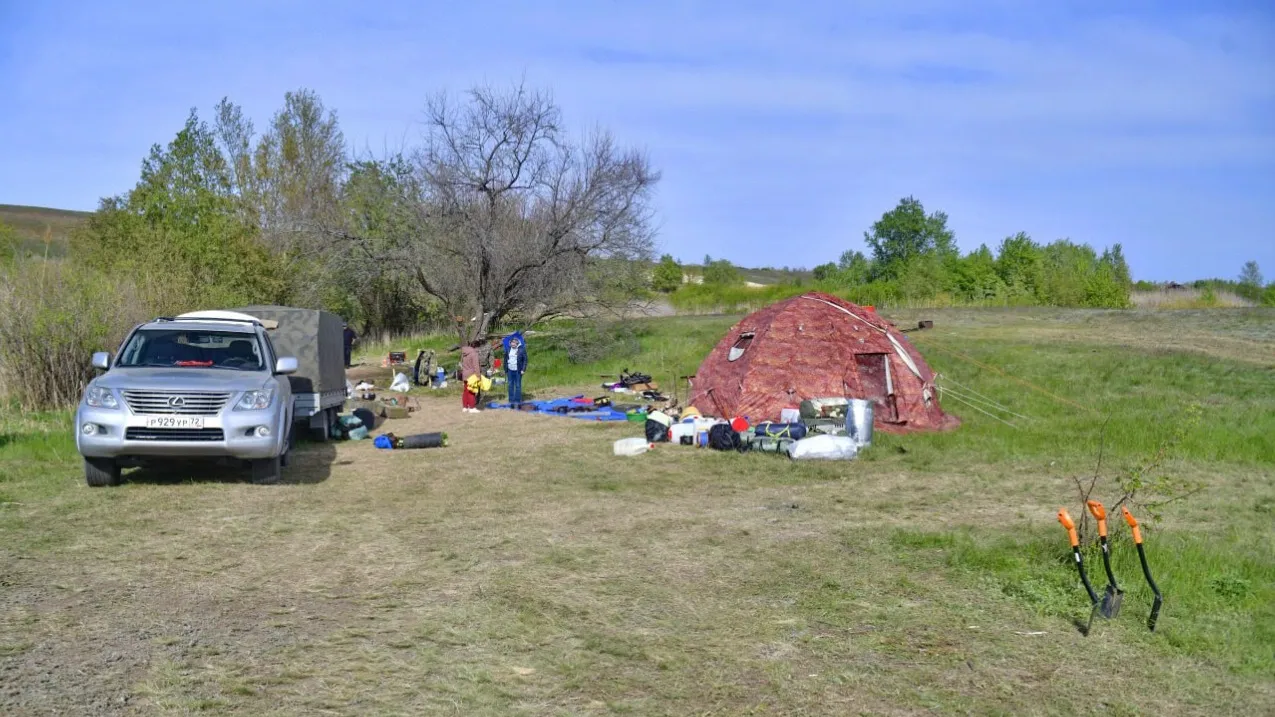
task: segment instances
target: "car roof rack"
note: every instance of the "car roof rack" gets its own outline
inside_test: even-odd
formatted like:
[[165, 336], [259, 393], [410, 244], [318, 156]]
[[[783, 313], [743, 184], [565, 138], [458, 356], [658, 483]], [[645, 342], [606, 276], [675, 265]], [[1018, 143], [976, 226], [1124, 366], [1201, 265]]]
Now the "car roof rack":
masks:
[[252, 325], [264, 325], [262, 321], [255, 319], [223, 318], [218, 317], [157, 317], [149, 323], [163, 323], [168, 322], [191, 323], [205, 322], [214, 323], [236, 323]]

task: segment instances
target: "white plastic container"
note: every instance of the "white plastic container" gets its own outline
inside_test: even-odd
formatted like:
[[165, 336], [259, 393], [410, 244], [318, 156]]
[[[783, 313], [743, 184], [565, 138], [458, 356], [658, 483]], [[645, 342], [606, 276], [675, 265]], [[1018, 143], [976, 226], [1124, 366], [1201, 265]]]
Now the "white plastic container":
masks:
[[797, 423], [801, 421], [800, 412], [798, 408], [785, 408], [781, 410], [781, 423]]
[[670, 443], [677, 444], [681, 444], [682, 437], [693, 437], [695, 430], [695, 424], [692, 422], [679, 422], [671, 425], [669, 429]]
[[644, 453], [650, 449], [650, 445], [645, 438], [639, 437], [623, 438], [615, 441], [613, 449], [616, 456], [635, 456]]

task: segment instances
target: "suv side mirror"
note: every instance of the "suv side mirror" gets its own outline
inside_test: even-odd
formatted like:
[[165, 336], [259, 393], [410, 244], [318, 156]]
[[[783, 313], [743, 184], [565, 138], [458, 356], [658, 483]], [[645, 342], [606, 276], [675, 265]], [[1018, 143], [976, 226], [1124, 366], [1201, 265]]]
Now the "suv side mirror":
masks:
[[290, 375], [295, 373], [299, 370], [298, 360], [294, 357], [281, 357], [277, 359], [274, 372], [277, 375]]
[[109, 352], [95, 352], [92, 356], [92, 365], [95, 369], [108, 370], [110, 366], [110, 356]]

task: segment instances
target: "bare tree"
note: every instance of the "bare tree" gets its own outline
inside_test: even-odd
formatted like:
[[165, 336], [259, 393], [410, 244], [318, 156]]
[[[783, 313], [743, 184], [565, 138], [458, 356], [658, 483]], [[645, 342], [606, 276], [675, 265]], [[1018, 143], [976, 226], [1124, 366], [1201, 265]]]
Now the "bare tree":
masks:
[[334, 111], [328, 110], [314, 91], [303, 89], [285, 94], [283, 108], [276, 112], [263, 135], [257, 137], [252, 122], [244, 116], [242, 109], [223, 98], [216, 108], [215, 133], [228, 166], [231, 189], [240, 218], [254, 227], [293, 280], [293, 301], [308, 305], [321, 305], [325, 287], [331, 282], [334, 245], [325, 228], [339, 223], [341, 192], [348, 170], [345, 141]]
[[597, 130], [575, 143], [564, 132], [559, 108], [548, 95], [519, 85], [506, 93], [487, 87], [473, 88], [461, 104], [441, 93], [427, 101], [425, 144], [415, 155], [419, 176], [413, 187], [417, 222], [414, 235], [403, 247], [411, 255], [413, 275], [423, 291], [437, 299], [456, 320], [461, 343], [474, 343], [487, 337], [497, 324], [513, 319], [528, 324], [603, 300], [608, 277], [605, 266], [649, 259], [653, 245], [650, 195], [659, 178], [642, 152], [620, 148], [608, 132]]

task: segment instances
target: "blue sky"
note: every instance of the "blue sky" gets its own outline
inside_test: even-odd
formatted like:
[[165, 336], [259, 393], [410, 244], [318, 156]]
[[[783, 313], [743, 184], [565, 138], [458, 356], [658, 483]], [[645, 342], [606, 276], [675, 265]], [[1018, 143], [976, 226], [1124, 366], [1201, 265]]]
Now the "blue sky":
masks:
[[365, 2], [27, 2], [0, 0], [0, 202], [92, 210], [98, 198], [131, 188], [150, 144], [169, 141], [193, 106], [205, 116], [223, 95], [243, 106], [261, 127], [289, 89], [312, 88], [337, 110], [348, 141], [374, 153], [416, 140], [424, 97], [436, 90], [525, 80], [552, 90], [572, 125], [609, 127], [624, 142], [645, 147], [664, 174], [657, 200], [663, 249], [695, 262], [707, 253], [746, 265], [813, 266], [861, 245], [863, 231], [903, 196], [916, 195], [931, 210], [945, 210], [963, 250], [1024, 230], [1042, 242], [1065, 236], [1100, 247], [1120, 241], [1139, 279], [1234, 277], [1245, 260], [1256, 259], [1275, 280], [1275, 7], [1268, 2], [1092, 1], [1053, 3], [1014, 0], [814, 2]]

